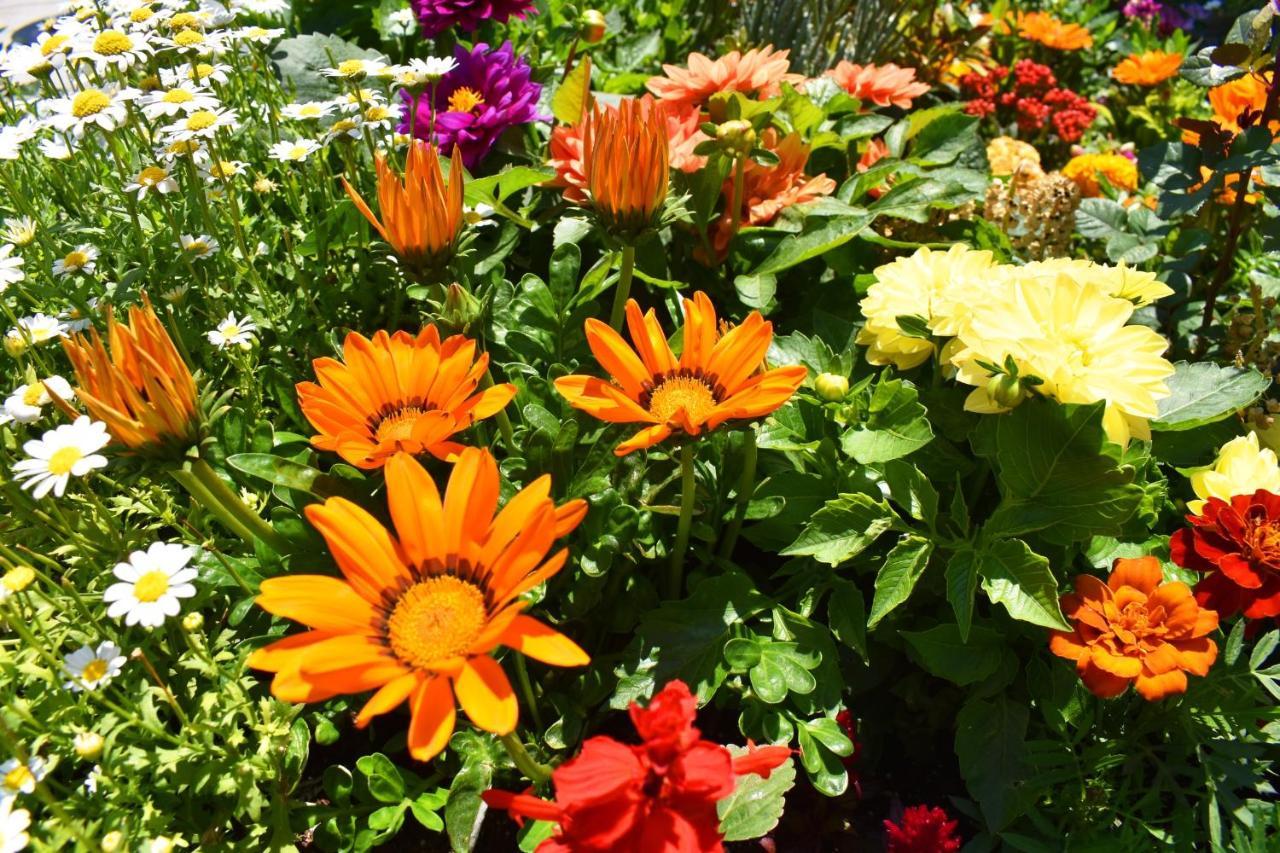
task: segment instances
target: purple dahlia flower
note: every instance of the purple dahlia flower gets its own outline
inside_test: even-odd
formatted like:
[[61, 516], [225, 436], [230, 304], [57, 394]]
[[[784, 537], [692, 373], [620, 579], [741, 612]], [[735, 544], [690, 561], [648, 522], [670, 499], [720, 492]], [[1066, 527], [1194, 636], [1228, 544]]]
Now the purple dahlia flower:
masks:
[[412, 0], [412, 4], [425, 37], [433, 38], [454, 26], [471, 33], [483, 22], [491, 20], [503, 24], [512, 17], [523, 18], [533, 5], [533, 0]]
[[[469, 52], [461, 46], [455, 47], [456, 68], [444, 76], [436, 87], [433, 102], [429, 93], [416, 98], [404, 91], [402, 96], [414, 112], [413, 129], [420, 138], [427, 138], [434, 109], [435, 145], [448, 156], [456, 145], [460, 149], [466, 169], [472, 170], [483, 160], [506, 130], [514, 126], [551, 118], [538, 113], [537, 106], [542, 87], [531, 80], [531, 68], [525, 60], [515, 55], [511, 43], [507, 42], [499, 49], [491, 50], [487, 44], [479, 43]], [[410, 132], [410, 121], [407, 113], [400, 132]]]

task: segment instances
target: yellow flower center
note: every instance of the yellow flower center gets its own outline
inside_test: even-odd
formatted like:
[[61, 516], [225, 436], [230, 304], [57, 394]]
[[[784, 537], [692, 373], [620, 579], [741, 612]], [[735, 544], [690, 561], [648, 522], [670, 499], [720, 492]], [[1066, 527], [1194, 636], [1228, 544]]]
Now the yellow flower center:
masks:
[[133, 42], [127, 35], [117, 30], [108, 29], [101, 32], [95, 39], [92, 46], [92, 50], [99, 55], [108, 56], [114, 56], [126, 53], [133, 48]]
[[336, 133], [345, 133], [358, 127], [353, 119], [343, 119], [334, 123], [331, 128], [331, 132]]
[[67, 254], [64, 259], [64, 267], [68, 269], [78, 269], [84, 267], [89, 261], [88, 255], [84, 252], [77, 250]]
[[366, 120], [373, 122], [384, 120], [390, 115], [390, 111], [386, 107], [379, 105], [375, 105], [368, 108], [364, 115]]
[[107, 671], [107, 663], [100, 659], [95, 659], [85, 666], [81, 674], [81, 680], [88, 684], [96, 683], [103, 678]]
[[400, 598], [387, 622], [387, 637], [392, 650], [402, 661], [420, 668], [428, 668], [449, 658], [465, 654], [479, 637], [487, 622], [487, 616], [484, 593], [478, 586], [450, 575], [441, 575], [426, 579], [409, 588]]
[[140, 172], [136, 182], [143, 186], [153, 186], [167, 179], [168, 175], [167, 171], [160, 167], [152, 166], [144, 169]]
[[209, 165], [209, 174], [215, 177], [223, 178], [236, 175], [239, 171], [239, 168], [234, 161], [224, 161]]
[[4, 784], [5, 788], [11, 791], [19, 791], [29, 786], [34, 785], [35, 779], [33, 774], [25, 764], [20, 764], [4, 775]]
[[189, 155], [199, 150], [200, 146], [199, 142], [195, 140], [180, 140], [172, 143], [167, 147], [166, 151], [173, 154], [182, 155]]
[[663, 380], [651, 393], [648, 407], [650, 412], [664, 424], [668, 421], [682, 408], [693, 423], [702, 423], [718, 403], [712, 388], [702, 379], [694, 377], [676, 375]]
[[322, 109], [319, 105], [311, 104], [306, 104], [299, 111], [299, 115], [306, 117], [319, 117], [322, 113]]
[[192, 254], [201, 255], [206, 254], [209, 250], [208, 244], [202, 240], [195, 240], [186, 245], [186, 251]]
[[187, 12], [175, 14], [170, 18], [167, 24], [170, 30], [175, 31], [185, 29], [196, 28], [201, 24], [197, 15]]
[[82, 118], [98, 114], [110, 105], [111, 99], [106, 93], [96, 89], [89, 89], [79, 92], [72, 101], [71, 110], [73, 117]]
[[268, 35], [267, 30], [261, 27], [251, 27], [246, 31], [245, 36], [252, 38], [260, 38]]
[[82, 459], [84, 455], [78, 447], [68, 446], [55, 451], [48, 461], [47, 467], [50, 474], [60, 476], [69, 474], [76, 463]]
[[178, 33], [174, 38], [174, 43], [181, 47], [193, 46], [201, 44], [205, 41], [203, 34], [198, 31], [193, 29], [185, 29]]
[[363, 73], [364, 69], [364, 62], [359, 59], [349, 59], [338, 64], [337, 70], [340, 75], [346, 77], [352, 77]]
[[374, 440], [380, 444], [409, 440], [412, 435], [413, 429], [419, 417], [425, 413], [426, 409], [418, 406], [406, 406], [382, 418], [377, 424], [374, 430]]
[[32, 406], [41, 405], [44, 400], [44, 386], [40, 383], [33, 383], [27, 387], [22, 396], [22, 400], [25, 405]]
[[145, 23], [153, 17], [155, 13], [150, 7], [144, 6], [140, 6], [130, 14], [130, 21], [134, 23]]
[[305, 158], [309, 152], [310, 149], [306, 146], [300, 144], [296, 144], [289, 149], [289, 159], [297, 160], [301, 160]]
[[41, 53], [46, 57], [56, 52], [62, 51], [67, 44], [69, 38], [64, 35], [58, 34], [52, 36], [41, 45]]
[[215, 70], [213, 66], [207, 63], [198, 63], [193, 70], [193, 78], [197, 80], [202, 80], [212, 75]]
[[189, 130], [198, 131], [207, 129], [215, 124], [218, 118], [217, 114], [211, 111], [205, 110], [200, 110], [190, 115], [186, 121], [186, 126]]
[[154, 570], [143, 574], [134, 584], [134, 596], [138, 601], [148, 603], [156, 601], [169, 590], [169, 575], [163, 571]]
[[2, 581], [4, 587], [10, 592], [19, 592], [27, 588], [35, 579], [34, 571], [30, 567], [24, 566], [17, 566], [6, 573], [3, 577]]
[[233, 324], [229, 324], [221, 328], [221, 335], [228, 340], [239, 336], [241, 332], [239, 325]]
[[180, 88], [176, 88], [166, 92], [161, 100], [166, 103], [175, 104], [189, 103], [194, 100], [194, 96], [187, 90]]
[[153, 92], [161, 88], [161, 81], [157, 75], [147, 75], [138, 82], [138, 88], [144, 92]]
[[448, 99], [448, 111], [455, 112], [470, 112], [485, 103], [482, 96], [477, 92], [467, 87], [461, 87], [453, 92]]

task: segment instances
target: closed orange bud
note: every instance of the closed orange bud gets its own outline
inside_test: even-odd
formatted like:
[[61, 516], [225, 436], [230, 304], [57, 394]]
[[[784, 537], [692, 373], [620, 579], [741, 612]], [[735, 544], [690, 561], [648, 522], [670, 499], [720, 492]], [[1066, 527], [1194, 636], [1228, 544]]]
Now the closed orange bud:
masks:
[[669, 181], [669, 146], [664, 107], [647, 94], [642, 99], [626, 99], [616, 107], [596, 106], [584, 121], [582, 136], [584, 176], [591, 206], [602, 219], [614, 236], [625, 241], [633, 241], [642, 232], [655, 224], [667, 197]]

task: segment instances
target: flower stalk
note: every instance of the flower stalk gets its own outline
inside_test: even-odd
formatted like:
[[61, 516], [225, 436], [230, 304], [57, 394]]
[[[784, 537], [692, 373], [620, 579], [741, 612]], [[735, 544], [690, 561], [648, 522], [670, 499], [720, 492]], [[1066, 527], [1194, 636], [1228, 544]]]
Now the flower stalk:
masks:
[[196, 458], [170, 472], [175, 480], [232, 532], [238, 535], [251, 547], [257, 539], [278, 553], [289, 551], [289, 542], [241, 500], [239, 496], [227, 486], [209, 464], [204, 459]]
[[633, 244], [625, 244], [621, 252], [621, 266], [619, 280], [615, 290], [614, 302], [611, 313], [610, 325], [616, 331], [620, 331], [625, 317], [625, 307], [629, 297], [634, 273], [635, 255], [635, 248]]
[[696, 485], [693, 444], [687, 441], [682, 446], [680, 452], [681, 486], [681, 502], [675, 543], [672, 550], [667, 581], [667, 597], [671, 599], [680, 599], [683, 589], [683, 573], [685, 553], [687, 551], [691, 528]]
[[527, 778], [536, 784], [544, 784], [550, 781], [552, 776], [552, 769], [536, 761], [529, 754], [515, 732], [499, 736], [500, 741], [512, 759], [517, 769]]
[[736, 544], [754, 490], [758, 452], [755, 431], [749, 427], [743, 432], [744, 440], [741, 476], [738, 483], [734, 515], [718, 549], [718, 556], [723, 559], [730, 558]]

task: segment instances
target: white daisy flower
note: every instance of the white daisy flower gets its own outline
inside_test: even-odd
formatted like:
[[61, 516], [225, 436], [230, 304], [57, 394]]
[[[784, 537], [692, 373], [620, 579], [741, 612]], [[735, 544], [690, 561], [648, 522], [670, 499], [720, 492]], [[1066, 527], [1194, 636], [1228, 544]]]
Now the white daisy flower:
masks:
[[138, 62], [145, 62], [154, 52], [143, 35], [127, 33], [119, 29], [105, 29], [76, 47], [71, 54], [72, 60], [87, 60], [92, 62], [99, 74], [112, 67], [124, 72]]
[[219, 100], [204, 88], [189, 82], [180, 82], [179, 84], [166, 89], [154, 91], [144, 96], [142, 110], [147, 118], [153, 120], [162, 116], [172, 117], [181, 113], [190, 113], [206, 110], [216, 110], [220, 105]]
[[299, 103], [293, 103], [283, 106], [282, 115], [286, 119], [298, 121], [315, 120], [330, 115], [335, 107], [333, 101], [311, 101]]
[[280, 38], [284, 34], [285, 30], [281, 28], [266, 28], [259, 26], [250, 26], [239, 29], [230, 34], [230, 38], [240, 41], [244, 41], [256, 44], [269, 44]]
[[140, 0], [134, 0], [126, 7], [120, 7], [115, 25], [125, 27], [134, 32], [147, 32], [155, 29], [168, 16], [161, 11], [157, 11], [153, 8], [151, 3]]
[[283, 162], [302, 162], [306, 160], [315, 152], [321, 148], [320, 143], [312, 139], [298, 138], [292, 141], [283, 140], [272, 145], [269, 152], [273, 159]]
[[30, 316], [18, 318], [18, 328], [10, 330], [10, 334], [14, 334], [34, 344], [41, 344], [62, 337], [66, 331], [65, 326], [58, 318], [49, 316], [41, 313]]
[[[85, 331], [92, 323], [91, 318], [78, 308], [73, 306], [66, 311], [59, 314], [58, 318], [63, 321], [65, 332], [72, 333]], [[96, 313], [99, 300], [96, 296], [87, 300], [87, 308]]]
[[128, 561], [117, 564], [112, 572], [120, 580], [104, 591], [103, 600], [110, 604], [107, 615], [111, 618], [123, 617], [127, 626], [157, 627], [162, 625], [166, 618], [177, 615], [180, 610], [180, 599], [189, 598], [195, 595], [196, 590], [192, 582], [197, 576], [197, 571], [187, 566], [196, 554], [196, 548], [171, 543], [155, 542], [145, 551], [136, 551], [130, 554]]
[[398, 104], [373, 104], [366, 108], [362, 114], [363, 123], [367, 127], [383, 130], [389, 130], [400, 122], [402, 115], [402, 107]]
[[131, 183], [127, 184], [123, 189], [129, 193], [135, 193], [138, 200], [142, 200], [148, 192], [155, 192], [163, 195], [177, 190], [179, 186], [177, 182], [165, 168], [153, 165], [142, 169]]
[[392, 35], [400, 37], [412, 36], [417, 30], [417, 20], [412, 8], [406, 7], [397, 10], [386, 16], [385, 21], [387, 32]]
[[0, 802], [11, 801], [21, 794], [32, 794], [36, 786], [47, 774], [49, 768], [47, 762], [38, 756], [32, 755], [24, 762], [16, 758], [9, 759], [0, 765]]
[[211, 83], [226, 84], [232, 73], [232, 69], [229, 65], [223, 64], [198, 63], [193, 67], [187, 64], [176, 69], [161, 69], [160, 74], [162, 84], [167, 87], [173, 87], [182, 82], [193, 82], [199, 85], [207, 85]]
[[223, 182], [236, 177], [244, 173], [246, 165], [243, 161], [233, 160], [212, 161], [202, 168], [201, 171], [206, 181], [210, 183]]
[[159, 38], [157, 42], [164, 47], [183, 55], [192, 56], [210, 56], [223, 53], [226, 49], [226, 45], [221, 35], [217, 33], [207, 33], [197, 29], [183, 29], [178, 31], [170, 38]]
[[338, 97], [335, 102], [345, 113], [361, 113], [371, 105], [385, 103], [386, 99], [382, 94], [372, 89], [363, 88], [356, 92], [348, 92]]
[[222, 321], [212, 330], [206, 334], [209, 342], [220, 349], [236, 346], [248, 351], [252, 346], [257, 325], [247, 316], [238, 320], [233, 313], [229, 313], [226, 319]]
[[171, 303], [176, 303], [182, 299], [189, 290], [189, 285], [185, 284], [178, 284], [160, 293], [161, 298], [165, 301]]
[[196, 236], [185, 234], [180, 236], [180, 243], [173, 244], [193, 259], [200, 260], [209, 258], [218, 252], [220, 247], [218, 241], [212, 237], [207, 235]]
[[53, 399], [49, 393], [49, 389], [66, 402], [74, 398], [74, 391], [64, 378], [54, 375], [40, 381], [19, 385], [4, 402], [3, 411], [12, 420], [22, 423], [32, 423], [42, 416], [44, 407], [52, 403]]
[[75, 151], [65, 137], [61, 137], [39, 140], [38, 147], [43, 156], [48, 159], [61, 162], [68, 160], [74, 155]]
[[363, 119], [359, 116], [349, 116], [333, 123], [327, 130], [326, 141], [330, 142], [345, 137], [351, 139], [360, 139], [363, 133]]
[[0, 853], [19, 853], [27, 848], [30, 842], [28, 831], [31, 821], [30, 813], [25, 809], [14, 808], [15, 804], [15, 798], [6, 798], [0, 801]]
[[4, 227], [0, 231], [0, 238], [19, 247], [24, 247], [34, 241], [37, 229], [37, 223], [31, 217], [20, 217], [8, 220], [4, 223]]
[[379, 60], [355, 58], [342, 61], [335, 67], [321, 69], [321, 73], [326, 77], [349, 80], [359, 80], [369, 77], [377, 77], [385, 75], [389, 68], [388, 64]]
[[169, 142], [165, 147], [156, 151], [156, 156], [165, 162], [171, 164], [180, 159], [189, 159], [194, 163], [198, 165], [208, 162], [210, 158], [208, 151], [199, 139], [188, 139]]
[[127, 115], [126, 103], [142, 94], [138, 89], [126, 88], [114, 91], [108, 89], [86, 88], [69, 97], [51, 99], [46, 103], [52, 113], [48, 120], [50, 126], [62, 132], [73, 131], [76, 136], [82, 136], [89, 128], [96, 127], [109, 132], [125, 122]]
[[184, 141], [196, 138], [212, 138], [221, 129], [235, 130], [238, 125], [237, 114], [233, 110], [222, 108], [195, 111], [162, 129], [170, 141]]
[[4, 292], [9, 285], [24, 281], [25, 273], [22, 268], [25, 262], [23, 257], [13, 254], [15, 247], [11, 242], [0, 245], [0, 293]]
[[94, 470], [107, 465], [107, 458], [97, 453], [111, 441], [104, 423], [92, 421], [88, 416], [81, 416], [71, 424], [65, 424], [45, 433], [42, 438], [28, 441], [23, 445], [23, 450], [30, 458], [18, 461], [13, 467], [14, 480], [24, 481], [21, 487], [31, 489], [34, 498], [41, 499], [51, 491], [58, 497], [62, 497], [72, 476], [82, 477]]
[[95, 648], [87, 645], [65, 656], [63, 665], [68, 677], [63, 687], [76, 692], [96, 690], [104, 686], [120, 673], [126, 661], [119, 647], [110, 641], [104, 641]]
[[31, 45], [13, 45], [0, 58], [0, 75], [15, 85], [22, 86], [34, 83], [49, 76], [57, 68], [49, 57], [38, 47]]
[[65, 26], [53, 33], [45, 32], [38, 34], [34, 47], [55, 67], [61, 67], [65, 65], [68, 57], [75, 46], [75, 31], [73, 27]]
[[61, 278], [76, 274], [93, 274], [96, 269], [96, 260], [99, 256], [99, 252], [94, 246], [87, 244], [82, 244], [62, 258], [55, 261], [52, 267], [53, 274]]
[[400, 66], [393, 68], [392, 79], [398, 86], [413, 90], [424, 90], [450, 72], [458, 65], [453, 57], [428, 57], [424, 59], [415, 58]]
[[0, 160], [15, 160], [20, 157], [22, 146], [36, 136], [41, 128], [41, 123], [30, 115], [20, 120], [18, 124], [6, 126], [0, 129]]

